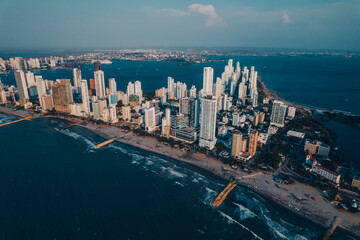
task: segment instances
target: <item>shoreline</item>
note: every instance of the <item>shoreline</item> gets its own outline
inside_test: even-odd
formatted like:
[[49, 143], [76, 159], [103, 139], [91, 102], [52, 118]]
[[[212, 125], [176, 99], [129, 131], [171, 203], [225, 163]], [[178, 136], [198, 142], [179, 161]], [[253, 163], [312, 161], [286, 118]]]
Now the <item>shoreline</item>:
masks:
[[[121, 138], [116, 141], [128, 146], [140, 149], [179, 161], [202, 169], [224, 180], [228, 181], [231, 176], [241, 179], [239, 186], [244, 187], [262, 196], [265, 200], [268, 199], [278, 206], [282, 206], [286, 209], [310, 221], [320, 225], [326, 229], [330, 227], [333, 220], [336, 216], [340, 217], [345, 220], [340, 222], [339, 227], [344, 230], [356, 236], [360, 236], [360, 224], [356, 221], [358, 216], [354, 213], [344, 212], [339, 212], [325, 199], [321, 195], [316, 188], [298, 182], [288, 185], [279, 184], [281, 188], [275, 187], [275, 183], [273, 180], [273, 175], [262, 171], [257, 171], [252, 174], [245, 173], [238, 170], [234, 170], [217, 159], [210, 158], [203, 154], [197, 153], [193, 153], [189, 154], [159, 142], [155, 138], [147, 136], [137, 136], [132, 133], [128, 136]], [[103, 124], [99, 125], [86, 121], [85, 125], [79, 124], [78, 126], [85, 128], [106, 139], [112, 138], [112, 137], [125, 135], [122, 129], [117, 127]], [[303, 199], [306, 201], [296, 202], [291, 195], [286, 195], [290, 192], [295, 192], [295, 196], [304, 198], [305, 193], [316, 197], [318, 201]], [[43, 118], [51, 118], [74, 122], [73, 118], [48, 115]], [[10, 109], [7, 108], [6, 114], [12, 114]], [[16, 111], [12, 110], [14, 115], [18, 115]], [[0, 112], [4, 112], [1, 107]]]
[[360, 114], [357, 114], [347, 111], [332, 109], [320, 108], [320, 107], [305, 105], [306, 104], [292, 102], [281, 97], [273, 90], [268, 88], [264, 82], [262, 81], [260, 77], [259, 76], [258, 81], [261, 85], [263, 90], [267, 96], [270, 100], [279, 100], [290, 106], [292, 106], [303, 109], [304, 110], [311, 113], [313, 111], [315, 111], [321, 114], [329, 113], [332, 114], [337, 114], [335, 115], [341, 114], [350, 117], [360, 117]]
[[[153, 153], [179, 161], [201, 169], [222, 179], [228, 181], [231, 176], [241, 179], [239, 186], [244, 187], [258, 194], [266, 200], [268, 199], [277, 206], [281, 206], [289, 211], [310, 221], [320, 225], [325, 229], [329, 228], [335, 217], [339, 216], [344, 219], [343, 215], [352, 215], [353, 220], [357, 220], [355, 214], [347, 212], [339, 212], [326, 200], [319, 196], [318, 190], [313, 187], [299, 183], [288, 185], [281, 185], [282, 188], [275, 188], [272, 174], [259, 171], [249, 174], [231, 169], [220, 161], [212, 158], [209, 158], [203, 154], [184, 154], [181, 150], [175, 149], [158, 142], [154, 137], [135, 136], [132, 133], [129, 140], [128, 136], [121, 138], [116, 141], [128, 146], [140, 149], [148, 152]], [[315, 195], [318, 199], [323, 201], [327, 206], [327, 211], [319, 211], [316, 205], [319, 201], [304, 199], [305, 202], [296, 203], [290, 196], [283, 196], [285, 187], [289, 192], [291, 188], [298, 188], [298, 192], [305, 193], [310, 193], [311, 197]], [[118, 136], [122, 129], [107, 125], [97, 125], [87, 122], [86, 125], [77, 125], [85, 128], [106, 139]], [[339, 228], [356, 236], [360, 236], [360, 225], [356, 225], [355, 222], [346, 220], [339, 223]], [[46, 116], [49, 118], [59, 119], [72, 122], [72, 120], [68, 118], [53, 116]], [[149, 145], [138, 144], [137, 142], [145, 140]], [[221, 166], [226, 170], [223, 174], [221, 171]], [[295, 194], [304, 198], [306, 197], [297, 193]], [[157, 150], [156, 144], [160, 145]], [[334, 215], [334, 212], [339, 213]], [[303, 190], [305, 186], [306, 191]], [[270, 184], [266, 183], [267, 180]], [[148, 146], [152, 144], [154, 146]], [[301, 210], [296, 210], [296, 208]]]

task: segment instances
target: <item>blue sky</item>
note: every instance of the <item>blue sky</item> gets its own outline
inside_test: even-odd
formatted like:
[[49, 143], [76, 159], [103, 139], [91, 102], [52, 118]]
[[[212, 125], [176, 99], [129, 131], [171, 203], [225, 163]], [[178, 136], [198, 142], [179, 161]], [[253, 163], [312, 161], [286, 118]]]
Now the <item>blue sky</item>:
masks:
[[232, 0], [210, 1], [193, 1], [185, 0], [181, 1], [159, 0], [152, 1], [86, 0], [64, 0], [60, 1], [50, 0], [0, 0], [0, 48], [114, 48], [150, 46], [171, 46], [224, 47], [231, 46], [246, 47], [304, 48], [309, 49], [333, 49], [360, 50], [360, 1], [356, 0], [340, 1], [326, 0], [300, 0], [296, 1], [286, 0]]

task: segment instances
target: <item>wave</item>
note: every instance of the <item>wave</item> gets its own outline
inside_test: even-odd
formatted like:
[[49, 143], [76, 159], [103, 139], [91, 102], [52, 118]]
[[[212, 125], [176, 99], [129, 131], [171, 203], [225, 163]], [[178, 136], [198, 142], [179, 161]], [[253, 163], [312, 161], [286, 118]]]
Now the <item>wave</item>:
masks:
[[1, 114], [0, 117], [0, 124], [1, 124], [13, 121], [20, 119], [19, 117], [11, 115], [7, 115]]
[[109, 146], [112, 148], [120, 151], [124, 154], [128, 154], [128, 151], [123, 148], [117, 146], [111, 145]]
[[77, 140], [80, 140], [84, 142], [88, 145], [88, 148], [92, 148], [96, 145], [95, 144], [83, 136], [78, 134], [74, 132], [72, 132], [67, 129], [59, 130], [55, 128], [56, 130], [57, 131], [63, 134], [71, 137]]
[[200, 183], [199, 182], [197, 179], [193, 178], [192, 182], [196, 183]]
[[218, 211], [222, 217], [223, 217], [228, 220], [228, 223], [232, 224], [236, 224], [240, 226], [251, 233], [256, 239], [263, 239], [261, 238], [256, 234], [242, 224], [238, 222], [234, 219], [228, 215], [220, 211]]
[[162, 167], [164, 166], [160, 167], [160, 169], [164, 172], [165, 172], [169, 173], [168, 177], [169, 179], [174, 178], [185, 178], [186, 176], [186, 175], [181, 173], [177, 171], [172, 168], [168, 167]]
[[180, 186], [185, 187], [183, 184], [177, 181], [174, 182], [174, 183]]
[[240, 204], [233, 202], [233, 204], [237, 206], [239, 211], [239, 216], [241, 221], [249, 218], [253, 218], [257, 216], [257, 215], [247, 208]]

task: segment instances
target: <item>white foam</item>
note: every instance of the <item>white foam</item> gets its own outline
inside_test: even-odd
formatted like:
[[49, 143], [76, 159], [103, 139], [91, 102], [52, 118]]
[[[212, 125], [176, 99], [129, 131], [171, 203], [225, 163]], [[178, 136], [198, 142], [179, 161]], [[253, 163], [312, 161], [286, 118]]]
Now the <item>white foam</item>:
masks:
[[273, 231], [278, 237], [285, 239], [290, 239], [288, 238], [292, 236], [285, 236], [285, 234], [290, 234], [289, 230], [282, 226], [278, 223], [274, 221], [265, 215], [263, 215], [266, 221], [266, 223]]
[[169, 173], [168, 177], [169, 179], [174, 178], [182, 178], [186, 177], [186, 175], [181, 173], [177, 171], [172, 168], [168, 167], [162, 167], [164, 166], [160, 167], [160, 169], [164, 172], [165, 172]]
[[235, 223], [236, 224], [240, 226], [245, 229], [251, 233], [252, 233], [253, 236], [258, 239], [263, 239], [261, 238], [256, 234], [253, 232], [248, 228], [243, 225], [235, 220], [231, 217], [220, 211], [218, 211], [222, 217], [226, 218], [228, 221], [228, 223], [233, 224]]
[[95, 144], [86, 138], [74, 132], [69, 131], [68, 129], [63, 129], [65, 130], [56, 130], [59, 131], [61, 133], [71, 137], [75, 139], [80, 140], [84, 142], [88, 145], [89, 148], [93, 148], [95, 145]]
[[205, 187], [205, 188], [208, 193], [216, 195], [217, 194], [214, 190], [207, 187]]
[[240, 204], [233, 202], [233, 204], [237, 206], [239, 211], [239, 216], [241, 221], [249, 218], [253, 218], [257, 215], [256, 214], [252, 212], [252, 211]]
[[139, 162], [138, 162], [134, 160], [130, 163], [137, 165], [139, 165]]
[[198, 180], [194, 178], [192, 181], [192, 182], [196, 183], [200, 182]]
[[181, 183], [177, 181], [174, 182], [174, 183], [183, 187], [185, 186]]
[[123, 148], [117, 146], [111, 145], [110, 146], [110, 147], [116, 149], [120, 151], [124, 154], [127, 154], [129, 152]]

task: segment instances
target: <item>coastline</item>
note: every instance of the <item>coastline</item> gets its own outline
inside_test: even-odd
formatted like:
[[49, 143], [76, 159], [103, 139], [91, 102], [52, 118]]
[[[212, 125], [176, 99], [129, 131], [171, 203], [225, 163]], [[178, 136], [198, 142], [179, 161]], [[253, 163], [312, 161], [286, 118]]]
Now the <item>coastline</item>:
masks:
[[[179, 149], [175, 149], [158, 142], [155, 138], [139, 136], [132, 134], [131, 135], [118, 139], [117, 142], [163, 156], [189, 164], [202, 169], [227, 181], [231, 176], [241, 179], [240, 186], [249, 189], [276, 204], [283, 207], [300, 216], [315, 223], [320, 225], [326, 229], [330, 227], [335, 217], [340, 217], [344, 220], [340, 222], [339, 227], [348, 232], [360, 237], [360, 224], [355, 225], [357, 217], [355, 214], [347, 212], [340, 212], [334, 208], [327, 200], [319, 195], [318, 190], [313, 187], [301, 183], [297, 183], [289, 185], [284, 185], [284, 188], [277, 188], [273, 179], [273, 175], [265, 172], [259, 171], [249, 174], [231, 169], [228, 166], [217, 160], [198, 153], [186, 154]], [[77, 125], [85, 128], [106, 139], [109, 139], [118, 136], [125, 135], [120, 128], [107, 125], [97, 125], [87, 122], [86, 125]], [[287, 196], [288, 192], [295, 192], [295, 195], [304, 198], [305, 193], [316, 197], [318, 201], [305, 199], [297, 204], [291, 195]], [[46, 117], [72, 121], [71, 119], [67, 118], [51, 116]], [[223, 173], [221, 167], [226, 170]], [[285, 187], [289, 191], [284, 191]], [[317, 207], [321, 204], [321, 208]]]
[[[284, 207], [292, 212], [326, 228], [330, 226], [335, 217], [340, 217], [344, 220], [340, 222], [339, 227], [357, 236], [360, 236], [360, 224], [357, 224], [357, 216], [353, 213], [337, 211], [326, 199], [322, 197], [320, 192], [313, 187], [300, 183], [296, 183], [289, 185], [282, 185], [281, 188], [276, 187], [272, 174], [260, 171], [250, 174], [245, 173], [232, 169], [218, 160], [211, 158], [199, 153], [185, 153], [179, 149], [176, 149], [158, 142], [155, 138], [146, 136], [145, 137], [132, 134], [116, 140], [123, 144], [177, 160], [205, 170], [225, 180], [229, 180], [230, 176], [241, 179], [240, 186], [247, 188], [278, 205]], [[120, 128], [104, 124], [98, 125], [88, 122], [77, 125], [83, 127], [106, 139], [126, 135]], [[293, 197], [294, 195], [303, 198], [305, 193], [316, 197], [318, 201], [306, 199], [306, 201], [296, 202]], [[74, 122], [72, 118], [47, 115], [46, 118], [54, 118]], [[18, 110], [11, 113], [11, 109], [7, 109], [6, 114], [18, 115]], [[0, 112], [4, 112], [4, 108], [0, 108]], [[295, 194], [292, 196], [287, 194], [290, 192]]]

